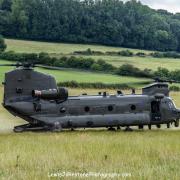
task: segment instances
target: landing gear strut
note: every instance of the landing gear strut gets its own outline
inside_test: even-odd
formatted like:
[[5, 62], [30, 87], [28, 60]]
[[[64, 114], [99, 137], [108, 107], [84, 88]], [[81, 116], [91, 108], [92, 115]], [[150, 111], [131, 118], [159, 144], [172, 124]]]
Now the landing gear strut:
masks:
[[170, 123], [167, 123], [167, 127], [169, 130], [170, 126]]
[[159, 125], [158, 123], [157, 128], [160, 129], [161, 127], [160, 123]]
[[144, 128], [144, 126], [143, 125], [139, 125], [139, 130], [143, 130]]
[[175, 122], [175, 127], [179, 127], [179, 119], [176, 119]]
[[152, 128], [152, 125], [148, 125], [149, 130], [153, 129]]

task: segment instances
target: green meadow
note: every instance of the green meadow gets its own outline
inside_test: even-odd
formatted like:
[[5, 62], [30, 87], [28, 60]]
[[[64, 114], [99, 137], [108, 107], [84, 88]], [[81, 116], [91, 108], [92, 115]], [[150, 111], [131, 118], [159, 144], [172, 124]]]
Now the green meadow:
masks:
[[[109, 63], [114, 65], [114, 66], [118, 67], [124, 64], [131, 64], [141, 69], [147, 69], [145, 68], [151, 69], [155, 71], [159, 67], [168, 68], [166, 69], [171, 70], [180, 69], [180, 59], [168, 58], [154, 58], [150, 56], [144, 57], [139, 57], [137, 56], [131, 57], [117, 56], [89, 56], [97, 60], [100, 59], [102, 59]], [[90, 57], [88, 56], [86, 56], [84, 57]]]
[[[8, 45], [7, 51], [23, 52], [36, 53], [43, 52], [61, 54], [69, 54], [74, 52], [75, 51], [83, 51], [88, 49], [89, 48], [92, 50], [96, 51], [100, 51], [104, 52], [109, 51], [118, 51], [125, 50], [128, 48], [113, 47], [109, 46], [95, 45], [77, 44], [63, 43], [55, 43], [43, 42], [31, 41], [21, 40], [9, 39], [4, 40], [6, 41], [7, 47]], [[138, 52], [151, 53], [152, 51], [141, 50], [135, 49], [128, 49], [135, 53]]]
[[[41, 68], [36, 68], [37, 71], [51, 75], [55, 77], [57, 82], [71, 81], [74, 80], [78, 82], [96, 82], [111, 83], [119, 83], [123, 84], [123, 83], [135, 86], [135, 87], [139, 87], [138, 83], [145, 83], [152, 80], [150, 80], [145, 78], [137, 78], [121, 76], [114, 75], [101, 73], [97, 73], [84, 71], [70, 70], [60, 70], [62, 71], [56, 70], [49, 70]], [[0, 81], [2, 82], [4, 78], [4, 73], [13, 69], [12, 67], [0, 67]], [[2, 60], [0, 60], [0, 64], [9, 64], [10, 62]]]
[[[64, 131], [61, 133], [34, 133], [30, 132], [28, 133], [16, 134], [12, 132], [13, 127], [25, 123], [25, 121], [10, 114], [0, 105], [0, 179], [4, 180], [45, 179], [80, 179], [77, 177], [72, 178], [66, 177], [61, 178], [56, 177], [52, 178], [48, 176], [52, 173], [60, 173], [64, 172], [79, 173], [86, 173], [90, 172], [103, 173], [117, 173], [121, 175], [128, 173], [131, 177], [123, 178], [113, 178], [116, 179], [143, 179], [141, 180], [168, 179], [179, 180], [180, 174], [180, 128], [173, 128], [167, 130], [165, 126], [161, 129], [153, 127], [152, 132], [146, 129], [142, 130], [135, 129], [133, 132], [124, 132], [123, 129], [115, 132], [111, 132], [104, 129], [78, 129], [74, 131]], [[39, 52], [43, 51], [51, 53], [71, 53], [76, 50], [85, 50], [89, 47], [96, 50], [109, 51], [109, 47], [113, 51], [122, 49], [114, 47], [70, 44], [58, 43], [51, 43], [27, 41], [11, 40], [6, 39], [8, 46], [8, 50], [13, 50], [17, 52]], [[79, 82], [93, 82], [116, 83], [131, 83], [146, 82], [147, 79], [140, 78], [124, 77], [100, 73], [94, 73], [82, 71], [69, 70], [63, 71], [52, 71], [40, 68], [37, 68], [38, 71], [53, 75], [57, 81], [66, 81], [75, 80]], [[160, 66], [165, 66], [172, 70], [178, 68], [178, 60], [172, 59], [173, 63], [165, 59], [149, 59], [136, 57], [129, 60], [140, 68], [148, 68]], [[89, 94], [97, 94], [98, 89], [69, 89], [70, 95], [78, 95], [86, 92]], [[129, 58], [123, 57], [105, 57], [108, 62], [121, 64], [123, 60], [128, 61]], [[171, 92], [171, 96], [174, 100], [177, 106], [180, 107], [180, 92]], [[0, 81], [3, 81], [4, 73], [13, 69], [12, 67], [0, 67]], [[2, 102], [3, 96], [3, 87], [0, 85], [0, 102]], [[108, 91], [112, 94], [115, 93], [115, 90], [104, 89], [104, 91]], [[0, 64], [11, 63], [6, 61], [0, 60]], [[99, 179], [101, 178], [89, 177], [88, 179]], [[127, 94], [131, 91], [127, 90], [123, 92]], [[139, 90], [136, 92], [142, 92]], [[141, 87], [137, 86], [138, 89]]]
[[[64, 55], [69, 56], [75, 51], [84, 51], [90, 48], [91, 50], [104, 52], [109, 51], [117, 51], [126, 50], [129, 48], [123, 48], [107, 46], [95, 45], [72, 44], [60, 43], [52, 43], [42, 42], [30, 41], [6, 39], [7, 47], [8, 45], [7, 51], [23, 52], [30, 53], [35, 53], [46, 52], [50, 54], [52, 56], [59, 57]], [[159, 67], [163, 67], [172, 70], [178, 69], [180, 66], [180, 59], [168, 58], [154, 58], [149, 56], [145, 57], [140, 57], [136, 56], [132, 57], [116, 56], [109, 56], [105, 55], [97, 56], [84, 56], [83, 54], [83, 57], [90, 57], [96, 60], [101, 59], [102, 59], [109, 63], [113, 64], [113, 65], [118, 67], [125, 63], [131, 64], [141, 69], [149, 68], [150, 69], [155, 70]], [[135, 53], [139, 52], [143, 52], [147, 54], [149, 54], [153, 51], [140, 50], [136, 49], [128, 49], [131, 51]]]

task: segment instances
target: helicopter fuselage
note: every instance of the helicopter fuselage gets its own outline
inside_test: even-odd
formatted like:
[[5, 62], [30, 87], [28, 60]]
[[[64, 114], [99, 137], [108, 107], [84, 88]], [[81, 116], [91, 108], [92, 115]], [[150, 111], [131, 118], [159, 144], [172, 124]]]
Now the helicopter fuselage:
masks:
[[68, 96], [68, 91], [64, 88], [58, 88], [55, 79], [51, 76], [34, 71], [31, 69], [23, 68], [19, 68], [5, 74], [4, 91], [4, 97], [3, 106], [14, 115], [20, 117], [29, 122], [31, 127], [45, 127], [48, 129], [62, 130], [64, 128], [83, 128], [106, 127], [136, 126], [168, 124], [175, 122], [175, 126], [179, 126], [180, 112], [175, 106], [172, 100], [169, 96], [169, 92], [167, 83], [156, 83], [144, 88], [143, 89], [143, 93], [138, 95], [133, 92], [133, 94], [127, 95], [121, 94], [118, 90], [116, 95], [109, 95], [105, 92], [98, 95], [94, 95]]
[[55, 100], [48, 100], [36, 99], [25, 97], [18, 100], [17, 98], [13, 103], [12, 99], [10, 103], [3, 105], [15, 115], [22, 117], [26, 120], [33, 124], [38, 123], [44, 123], [50, 125], [60, 123], [63, 128], [76, 128], [81, 127], [85, 128], [96, 127], [103, 127], [126, 126], [153, 125], [170, 123], [176, 120], [179, 116], [180, 111], [176, 109], [176, 108], [171, 98], [166, 97], [161, 100], [157, 100], [155, 97], [146, 95], [111, 95], [101, 96], [103, 95], [91, 96], [84, 95], [82, 96], [70, 97], [64, 102], [59, 102]]

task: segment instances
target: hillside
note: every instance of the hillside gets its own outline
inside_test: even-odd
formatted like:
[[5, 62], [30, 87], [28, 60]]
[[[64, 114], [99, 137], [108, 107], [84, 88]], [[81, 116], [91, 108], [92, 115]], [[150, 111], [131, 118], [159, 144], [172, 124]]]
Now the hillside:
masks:
[[1, 0], [0, 5], [0, 33], [6, 37], [28, 39], [61, 42], [65, 42], [82, 43], [86, 44], [91, 43], [103, 44], [107, 45], [128, 47], [140, 49], [147, 49], [165, 51], [180, 51], [180, 15], [170, 13], [164, 10], [155, 10], [143, 5], [140, 1], [132, 0], [126, 2], [119, 0], [100, 0], [96, 1], [92, 0], [56, 0], [52, 1], [48, 0], [38, 0], [34, 1], [24, 0]]
[[[96, 51], [105, 52], [110, 51], [115, 52], [123, 50], [127, 50], [127, 49], [135, 53], [140, 52], [147, 54], [149, 54], [153, 51], [149, 51], [136, 49], [121, 48], [108, 46], [94, 45], [73, 44], [57, 43], [42, 42], [32, 41], [19, 40], [11, 39], [6, 39], [5, 41], [7, 45], [7, 50], [5, 51], [13, 51], [23, 53], [35, 53], [46, 52], [50, 54], [51, 56], [56, 57], [67, 56], [71, 56], [73, 52], [78, 51], [84, 51], [88, 49], [89, 47], [92, 51]], [[168, 58], [155, 58], [147, 56], [148, 57], [137, 57], [139, 56], [131, 57], [118, 56], [110, 55], [112, 56], [105, 55], [93, 56], [77, 55], [75, 56], [91, 57], [96, 60], [101, 59], [102, 59], [109, 63], [113, 64], [113, 65], [118, 67], [121, 65], [126, 63], [131, 64], [141, 69], [149, 68], [155, 70], [159, 67], [163, 67], [168, 69], [171, 70], [179, 69], [180, 65], [180, 59]]]
[[[13, 51], [23, 53], [21, 52], [33, 53], [37, 53], [44, 52], [52, 54], [70, 54], [74, 52], [75, 51], [84, 51], [88, 49], [89, 48], [93, 50], [105, 52], [108, 51], [115, 51], [126, 50], [127, 48], [117, 47], [101, 45], [97, 45], [81, 44], [63, 43], [44, 42], [40, 41], [21, 40], [15, 39], [5, 39], [5, 41], [7, 45], [7, 51]], [[133, 52], [139, 52], [150, 53], [154, 51], [151, 51], [135, 49], [128, 48], [130, 50]]]
[[[114, 75], [101, 73], [95, 73], [82, 71], [70, 70], [64, 70], [60, 71], [56, 70], [48, 70], [40, 68], [36, 68], [37, 71], [52, 75], [53, 76], [55, 77], [57, 82], [71, 81], [84, 82], [92, 82], [90, 83], [101, 82], [107, 84], [113, 83], [128, 84], [129, 86], [142, 87], [144, 82], [145, 84], [149, 81], [151, 81], [151, 80], [144, 78], [138, 79], [140, 78], [127, 77]], [[13, 69], [12, 67], [0, 67], [0, 81], [2, 82], [4, 78], [4, 73], [9, 71]], [[5, 60], [0, 60], [0, 64], [6, 64], [11, 62], [3, 61]], [[140, 86], [139, 83], [142, 83]]]

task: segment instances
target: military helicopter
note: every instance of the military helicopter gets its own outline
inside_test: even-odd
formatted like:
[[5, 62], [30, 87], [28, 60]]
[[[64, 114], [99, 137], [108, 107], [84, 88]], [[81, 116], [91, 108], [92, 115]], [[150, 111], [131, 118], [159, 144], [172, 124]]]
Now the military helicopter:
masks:
[[173, 123], [177, 128], [179, 125], [180, 113], [180, 109], [177, 109], [173, 101], [169, 96], [169, 92], [168, 83], [179, 82], [173, 81], [165, 81], [157, 78], [154, 83], [142, 89], [142, 94], [136, 94], [134, 89], [130, 95], [124, 95], [119, 89], [115, 95], [110, 95], [106, 92], [100, 93], [96, 95], [88, 95], [84, 94], [79, 96], [69, 96], [67, 88], [59, 87], [58, 88], [56, 83], [55, 78], [49, 75], [38, 72], [33, 69], [36, 67], [41, 67], [60, 70], [62, 69], [58, 67], [52, 67], [28, 63], [19, 63], [15, 64], [4, 64], [0, 66], [15, 66], [16, 68], [9, 72], [5, 73], [4, 88], [4, 99], [2, 104], [10, 113], [23, 119], [28, 122], [28, 124], [14, 127], [14, 132], [19, 132], [40, 130], [58, 132], [64, 129], [87, 128], [96, 128], [105, 127], [111, 130], [119, 129], [124, 126], [128, 132], [131, 130], [130, 126], [136, 126], [142, 129], [146, 125], [150, 130], [153, 124], [160, 129], [162, 124], [166, 124], [168, 129]]

